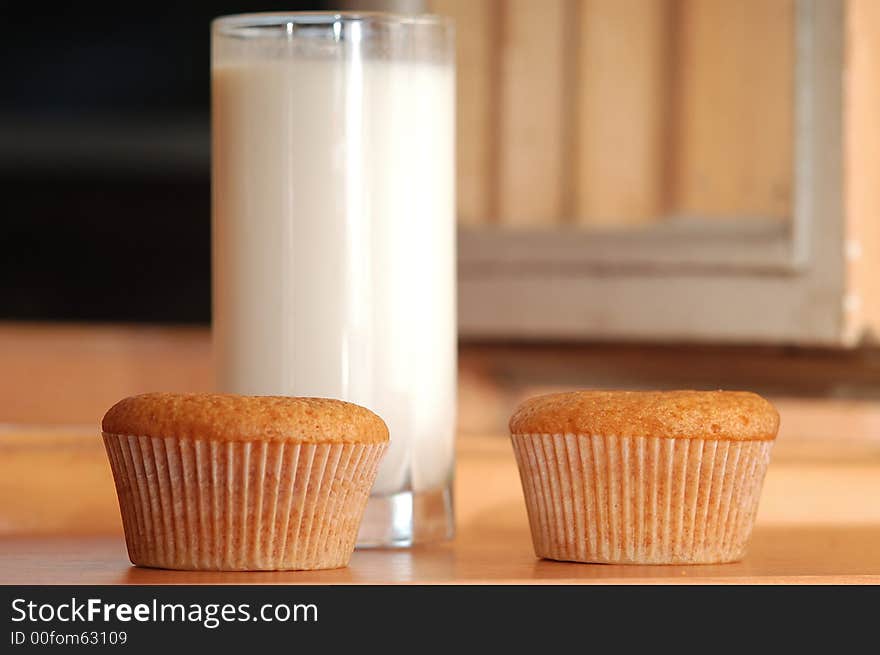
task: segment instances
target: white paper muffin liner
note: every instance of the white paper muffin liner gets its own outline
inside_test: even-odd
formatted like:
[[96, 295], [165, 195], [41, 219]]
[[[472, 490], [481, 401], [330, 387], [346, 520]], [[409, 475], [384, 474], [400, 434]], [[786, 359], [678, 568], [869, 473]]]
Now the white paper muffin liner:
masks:
[[595, 563], [676, 564], [718, 563], [736, 561], [743, 558], [751, 532], [773, 441], [748, 441], [599, 436], [567, 434], [515, 434], [511, 437], [521, 477], [536, 556], [544, 558]]
[[346, 567], [355, 546], [358, 529], [386, 443], [344, 443], [310, 444], [194, 440], [103, 434], [115, 482], [129, 556], [135, 565], [186, 570], [290, 570]]

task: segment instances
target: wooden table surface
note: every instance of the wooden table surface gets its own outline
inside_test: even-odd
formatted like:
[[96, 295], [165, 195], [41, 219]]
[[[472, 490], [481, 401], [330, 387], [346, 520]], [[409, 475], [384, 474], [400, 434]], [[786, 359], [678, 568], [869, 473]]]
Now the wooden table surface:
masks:
[[[880, 403], [866, 395], [848, 400], [836, 392], [854, 385], [875, 390], [880, 369], [880, 352], [832, 355], [740, 350], [650, 349], [606, 345], [582, 348], [465, 347], [459, 363], [459, 431], [456, 474], [457, 538], [452, 542], [413, 550], [356, 551], [347, 570], [287, 573], [187, 573], [135, 568], [127, 562], [113, 483], [97, 426], [103, 412], [120, 397], [150, 390], [204, 391], [211, 388], [210, 340], [207, 328], [0, 323], [0, 579], [0, 583], [326, 583], [713, 582], [880, 583]], [[579, 386], [663, 386], [672, 380], [681, 385], [765, 389], [781, 412], [782, 424], [765, 484], [748, 558], [737, 564], [689, 567], [650, 567], [591, 565], [542, 561], [533, 556], [516, 465], [504, 431], [510, 411], [526, 395]]]
[[[121, 534], [8, 534], [0, 539], [0, 584], [87, 584], [274, 583], [291, 584], [452, 583], [880, 583], [880, 463], [871, 458], [823, 465], [804, 464], [791, 449], [781, 448], [771, 465], [750, 551], [745, 560], [737, 564], [697, 566], [636, 566], [592, 565], [546, 561], [534, 558], [514, 460], [507, 440], [501, 436], [471, 437], [459, 440], [456, 490], [458, 534], [453, 542], [407, 550], [369, 550], [355, 552], [349, 568], [329, 571], [254, 573], [177, 572], [133, 567], [129, 564]], [[92, 511], [115, 510], [115, 498], [108, 479], [104, 488], [96, 481], [101, 504]], [[94, 448], [95, 470], [106, 470], [102, 452]]]
[[461, 534], [451, 543], [408, 550], [376, 550], [356, 551], [348, 568], [313, 572], [182, 572], [134, 567], [129, 564], [122, 537], [7, 538], [0, 542], [3, 552], [0, 582], [7, 584], [380, 584], [398, 583], [533, 584], [603, 583], [607, 584], [684, 583], [733, 583], [880, 584], [880, 526], [847, 527], [757, 528], [748, 558], [737, 564], [694, 566], [629, 566], [576, 564], [535, 559], [526, 532], [514, 525]]

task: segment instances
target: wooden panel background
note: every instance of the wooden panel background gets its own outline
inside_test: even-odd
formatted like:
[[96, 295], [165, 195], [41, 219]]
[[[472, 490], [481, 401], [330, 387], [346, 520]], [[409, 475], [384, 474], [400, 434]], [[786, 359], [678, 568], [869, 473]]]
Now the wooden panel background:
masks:
[[665, 188], [668, 183], [666, 160], [670, 137], [668, 126], [671, 99], [673, 19], [672, 5], [666, 0], [586, 0], [581, 3], [579, 21], [576, 130], [578, 136], [573, 165], [577, 171], [575, 217], [582, 224], [618, 225], [651, 221], [665, 211]]
[[497, 222], [506, 227], [542, 228], [572, 222], [584, 226], [616, 227], [653, 221], [666, 215], [790, 217], [792, 205], [794, 47], [794, 0], [549, 0], [539, 3], [526, 0], [430, 0], [430, 10], [456, 18], [459, 56], [458, 105], [459, 220], [470, 226]]
[[880, 132], [878, 128], [880, 113], [880, 36], [880, 3], [876, 0], [849, 0], [846, 26], [847, 34], [846, 86], [844, 90], [845, 116], [845, 144], [847, 241], [845, 245], [848, 271], [848, 294], [844, 301], [844, 308], [848, 315], [848, 325], [856, 338], [868, 330], [868, 336], [876, 343], [880, 338], [880, 226]]
[[678, 79], [674, 131], [675, 175], [673, 207], [684, 214], [786, 218], [791, 214], [793, 150], [794, 0], [680, 0], [678, 25], [680, 54], [677, 60]]
[[497, 95], [494, 91], [495, 69], [498, 59], [495, 48], [499, 0], [486, 0], [475, 2], [460, 0], [432, 0], [432, 10], [436, 13], [454, 18], [456, 24], [457, 96], [456, 111], [458, 220], [462, 224], [478, 224], [497, 213], [497, 208], [492, 202], [494, 195], [486, 190], [494, 188], [493, 171], [495, 167], [493, 122], [497, 113]]
[[499, 45], [499, 113], [497, 117], [498, 141], [498, 216], [506, 224], [512, 226], [540, 226], [556, 222], [563, 215], [564, 175], [564, 125], [567, 49], [564, 37], [566, 23], [570, 19], [566, 0], [548, 0], [538, 3], [527, 0], [507, 0], [502, 4], [499, 17], [501, 32]]

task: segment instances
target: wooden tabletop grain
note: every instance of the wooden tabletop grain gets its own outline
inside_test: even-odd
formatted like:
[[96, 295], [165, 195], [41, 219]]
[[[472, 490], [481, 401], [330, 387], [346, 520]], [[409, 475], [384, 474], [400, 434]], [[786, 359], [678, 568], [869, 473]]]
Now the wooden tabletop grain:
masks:
[[313, 572], [186, 572], [132, 567], [128, 561], [123, 540], [120, 536], [39, 538], [13, 537], [0, 541], [0, 584], [309, 584], [566, 584], [579, 583], [624, 584], [737, 583], [880, 584], [880, 526], [814, 526], [777, 528], [759, 527], [754, 535], [749, 555], [741, 563], [698, 566], [629, 566], [568, 563], [535, 559], [526, 531], [515, 525], [498, 525], [479, 532], [465, 532], [449, 543], [406, 550], [365, 550], [355, 552], [348, 568]]

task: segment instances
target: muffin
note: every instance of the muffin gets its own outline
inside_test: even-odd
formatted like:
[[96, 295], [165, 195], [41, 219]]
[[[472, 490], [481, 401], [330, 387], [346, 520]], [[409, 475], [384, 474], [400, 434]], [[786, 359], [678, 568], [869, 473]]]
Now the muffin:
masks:
[[535, 552], [538, 557], [579, 562], [643, 564], [687, 564], [731, 562], [742, 559], [751, 533], [770, 453], [779, 425], [778, 413], [769, 402], [751, 392], [701, 391], [637, 392], [623, 391], [582, 391], [539, 396], [522, 403], [510, 419], [509, 427], [523, 487]]
[[135, 565], [186, 570], [288, 570], [346, 567], [354, 548], [358, 529], [381, 458], [388, 444], [388, 430], [381, 418], [363, 407], [332, 399], [197, 394], [152, 393], [124, 399], [112, 407], [103, 418], [102, 431], [115, 482], [129, 556]]

